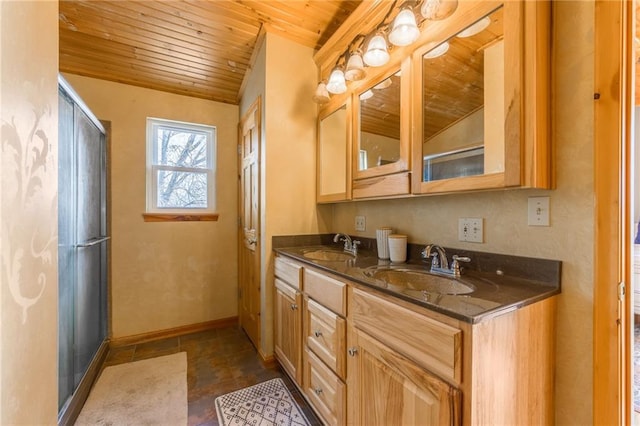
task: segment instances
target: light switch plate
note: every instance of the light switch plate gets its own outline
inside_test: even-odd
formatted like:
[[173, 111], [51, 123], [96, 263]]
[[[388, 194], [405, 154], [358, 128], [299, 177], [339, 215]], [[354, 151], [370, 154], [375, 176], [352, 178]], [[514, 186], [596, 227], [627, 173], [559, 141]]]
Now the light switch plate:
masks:
[[483, 218], [459, 218], [458, 227], [458, 237], [459, 241], [473, 242], [478, 243], [483, 243]]
[[365, 231], [366, 229], [366, 227], [365, 216], [355, 216], [355, 230], [358, 231]]
[[550, 202], [549, 197], [528, 197], [528, 226], [550, 226]]

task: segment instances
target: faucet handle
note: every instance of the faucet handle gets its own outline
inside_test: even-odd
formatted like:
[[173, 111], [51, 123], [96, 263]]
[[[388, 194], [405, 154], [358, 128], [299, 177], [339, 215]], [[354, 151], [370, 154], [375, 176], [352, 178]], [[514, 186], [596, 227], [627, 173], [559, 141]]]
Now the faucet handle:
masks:
[[452, 263], [451, 268], [454, 272], [454, 276], [459, 276], [461, 271], [459, 262], [469, 263], [472, 260], [468, 257], [464, 256], [453, 255], [452, 258]]
[[440, 260], [437, 252], [433, 252], [430, 256], [432, 258], [431, 261], [431, 268], [439, 268], [440, 266]]
[[357, 240], [353, 240], [352, 243], [352, 250], [354, 255], [358, 255], [357, 254], [358, 247], [357, 246], [361, 244], [361, 241]]

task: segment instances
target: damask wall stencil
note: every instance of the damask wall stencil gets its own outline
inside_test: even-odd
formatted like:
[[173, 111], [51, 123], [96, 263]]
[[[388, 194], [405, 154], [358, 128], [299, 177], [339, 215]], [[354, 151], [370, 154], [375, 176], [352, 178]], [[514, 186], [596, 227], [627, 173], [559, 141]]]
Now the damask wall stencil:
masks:
[[51, 190], [51, 185], [57, 185], [57, 161], [53, 154], [50, 140], [58, 140], [47, 133], [56, 128], [49, 121], [55, 120], [49, 100], [41, 95], [46, 92], [41, 85], [25, 82], [21, 85], [28, 104], [10, 111], [10, 117], [2, 116], [1, 126], [2, 172], [2, 226], [0, 240], [3, 244], [1, 261], [3, 281], [7, 283], [10, 295], [22, 311], [22, 324], [26, 323], [30, 307], [38, 303], [47, 285], [55, 285], [52, 279], [56, 264], [57, 221], [51, 219], [57, 217], [57, 192]]

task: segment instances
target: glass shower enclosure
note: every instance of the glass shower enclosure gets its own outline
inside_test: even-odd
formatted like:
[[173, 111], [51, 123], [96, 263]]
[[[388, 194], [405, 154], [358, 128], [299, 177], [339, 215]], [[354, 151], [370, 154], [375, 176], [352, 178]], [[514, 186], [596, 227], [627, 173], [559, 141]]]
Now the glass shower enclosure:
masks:
[[106, 140], [104, 128], [61, 76], [59, 83], [59, 193], [58, 198], [59, 264], [59, 334], [58, 343], [59, 365], [59, 411], [63, 412], [73, 396], [102, 344], [106, 342], [108, 317], [107, 274], [108, 242], [106, 180]]

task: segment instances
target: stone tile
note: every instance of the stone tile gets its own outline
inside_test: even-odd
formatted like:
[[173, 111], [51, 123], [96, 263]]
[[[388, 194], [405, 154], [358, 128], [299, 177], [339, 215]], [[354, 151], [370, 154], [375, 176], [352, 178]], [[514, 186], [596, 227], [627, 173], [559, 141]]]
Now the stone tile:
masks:
[[[167, 352], [174, 353], [178, 352], [180, 346], [178, 337], [164, 339], [148, 342], [136, 345], [134, 357], [142, 359], [146, 356], [146, 358], [153, 357], [153, 354], [159, 353], [166, 354]], [[175, 352], [169, 352], [173, 350]]]
[[213, 426], [218, 424], [214, 400], [219, 396], [278, 377], [282, 378], [298, 404], [313, 426], [321, 424], [312, 412], [304, 399], [291, 380], [286, 376], [278, 365], [265, 365], [246, 334], [237, 325], [225, 328], [195, 333], [187, 335], [113, 349], [109, 354], [105, 365], [134, 361], [186, 351], [187, 355], [188, 419], [188, 426]]

